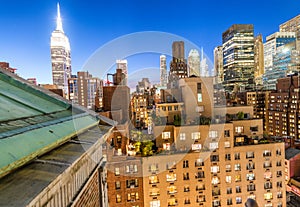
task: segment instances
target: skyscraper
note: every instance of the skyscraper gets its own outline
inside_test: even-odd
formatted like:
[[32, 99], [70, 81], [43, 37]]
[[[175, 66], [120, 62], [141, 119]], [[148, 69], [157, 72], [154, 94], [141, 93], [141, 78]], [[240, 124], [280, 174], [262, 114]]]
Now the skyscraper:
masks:
[[187, 65], [185, 57], [184, 42], [182, 41], [174, 41], [172, 45], [172, 55], [173, 57], [171, 62], [170, 63], [170, 70], [168, 80], [168, 88], [177, 88], [176, 83], [178, 79], [184, 78], [188, 77]]
[[280, 25], [280, 32], [295, 32], [296, 34], [297, 44], [296, 42], [297, 48], [297, 50], [300, 50], [300, 15], [297, 16]]
[[262, 85], [262, 76], [264, 73], [264, 60], [263, 45], [262, 36], [261, 34], [257, 36], [256, 36], [254, 40], [254, 74], [255, 84], [258, 85], [258, 84]]
[[160, 58], [160, 85], [163, 87], [167, 87], [167, 70], [166, 61], [166, 57], [165, 55], [161, 55]]
[[63, 30], [62, 21], [60, 13], [60, 7], [58, 3], [57, 6], [57, 10], [56, 29], [52, 32], [50, 45], [51, 51], [52, 72], [53, 84], [57, 85], [59, 89], [63, 89], [66, 97], [67, 97], [68, 87], [68, 80], [71, 76], [71, 66], [70, 45], [69, 40], [67, 36], [65, 34]]
[[227, 91], [231, 92], [238, 89], [242, 91], [253, 87], [254, 71], [254, 32], [253, 25], [249, 24], [234, 24], [227, 30], [222, 34], [223, 46], [223, 52], [224, 74], [224, 81], [223, 83]]
[[214, 50], [214, 75], [216, 78], [216, 83], [222, 83], [224, 80], [223, 62], [223, 47], [221, 46], [217, 46]]
[[264, 86], [268, 89], [275, 89], [276, 87], [276, 82], [277, 80], [275, 76], [274, 78], [274, 57], [277, 51], [277, 49], [284, 45], [295, 41], [296, 37], [294, 32], [276, 32], [276, 33], [269, 35], [266, 39], [266, 43], [264, 43], [264, 69], [265, 67], [263, 78], [263, 82]]
[[195, 49], [191, 49], [188, 56], [188, 72], [189, 76], [193, 76], [192, 75], [196, 76], [200, 76], [200, 57], [199, 52]]
[[209, 73], [207, 61], [206, 57], [204, 57], [203, 47], [202, 49], [201, 47], [201, 51], [200, 66], [200, 76], [204, 77], [208, 77], [209, 75]]
[[126, 74], [125, 75], [124, 85], [127, 85], [128, 83], [128, 63], [126, 59], [122, 59], [124, 60], [116, 60], [117, 68], [118, 69], [122, 69], [122, 73]]

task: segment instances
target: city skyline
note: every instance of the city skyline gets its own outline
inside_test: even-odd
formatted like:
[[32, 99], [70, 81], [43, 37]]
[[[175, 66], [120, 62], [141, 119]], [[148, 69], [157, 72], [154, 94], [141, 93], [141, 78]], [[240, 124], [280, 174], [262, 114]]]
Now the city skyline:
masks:
[[[254, 2], [245, 9], [243, 3], [234, 0], [229, 3], [219, 2], [217, 6], [210, 3], [191, 1], [179, 1], [170, 3], [153, 1], [151, 6], [135, 1], [119, 2], [77, 2], [66, 0], [60, 2], [65, 34], [69, 36], [72, 52], [72, 66], [75, 73], [81, 70], [89, 57], [100, 47], [111, 40], [130, 33], [145, 31], [159, 31], [171, 33], [185, 38], [193, 42], [199, 47], [203, 47], [206, 54], [213, 62], [213, 49], [222, 43], [221, 37], [223, 32], [234, 23], [245, 23], [254, 24], [254, 35], [262, 33], [264, 41], [267, 36], [279, 30], [279, 25], [299, 14], [296, 1], [289, 1], [282, 5], [279, 1], [265, 2]], [[5, 3], [6, 8], [0, 15], [0, 22], [5, 29], [1, 39], [2, 51], [1, 61], [9, 62], [11, 66], [18, 69], [17, 73], [24, 78], [36, 77], [39, 83], [51, 83], [51, 75], [50, 40], [51, 32], [55, 29], [56, 7], [57, 1], [39, 1], [23, 2], [16, 1]], [[128, 62], [129, 74], [142, 68], [159, 68], [159, 59], [154, 55], [147, 55], [144, 59], [136, 58]], [[181, 11], [188, 11], [176, 16], [171, 13], [179, 6]], [[229, 9], [234, 10], [234, 15], [230, 15]], [[275, 12], [280, 10], [280, 15]]]

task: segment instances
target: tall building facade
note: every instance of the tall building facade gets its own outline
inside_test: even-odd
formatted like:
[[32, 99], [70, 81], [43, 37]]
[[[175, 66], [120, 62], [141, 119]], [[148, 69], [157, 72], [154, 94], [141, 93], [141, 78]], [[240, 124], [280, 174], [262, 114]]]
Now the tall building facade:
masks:
[[214, 50], [214, 75], [216, 78], [216, 83], [222, 83], [224, 81], [224, 77], [223, 62], [223, 47], [221, 46], [217, 46]]
[[165, 87], [167, 87], [167, 72], [166, 57], [165, 55], [161, 55], [160, 58], [160, 86]]
[[280, 32], [294, 32], [296, 33], [297, 45], [296, 43], [297, 47], [297, 50], [300, 50], [300, 15], [297, 16], [280, 25]]
[[300, 139], [299, 123], [300, 117], [298, 113], [299, 109], [299, 103], [298, 105], [300, 99], [299, 94], [299, 77], [296, 75], [291, 76], [279, 79], [276, 85], [276, 91], [270, 93], [269, 98], [269, 105], [267, 113], [268, 115], [267, 128], [270, 136], [292, 138], [291, 140]]
[[116, 60], [117, 68], [118, 69], [122, 69], [122, 72], [125, 76], [124, 81], [124, 85], [127, 85], [128, 83], [128, 63], [126, 59], [122, 59], [124, 60]]
[[68, 79], [69, 77], [70, 79], [72, 70], [71, 69], [71, 52], [69, 40], [67, 36], [65, 34], [63, 30], [62, 21], [60, 13], [60, 7], [58, 3], [57, 6], [57, 10], [56, 29], [52, 32], [51, 39], [50, 47], [51, 49], [51, 54], [52, 72], [53, 84], [57, 85], [59, 89], [63, 89], [66, 96], [67, 98], [68, 86]]
[[256, 36], [254, 40], [254, 76], [255, 84], [258, 85], [262, 85], [262, 76], [264, 73], [264, 64], [263, 39], [261, 34], [257, 36]]
[[195, 49], [191, 49], [188, 56], [188, 76], [198, 76], [199, 78], [200, 74], [200, 56], [199, 52]]
[[276, 87], [276, 80], [273, 73], [274, 73], [274, 56], [276, 55], [277, 49], [279, 47], [294, 41], [296, 40], [296, 37], [294, 32], [277, 32], [273, 34], [268, 36], [267, 35], [266, 41], [264, 44], [264, 69], [265, 67], [263, 78], [263, 83], [267, 90], [274, 90]]
[[[96, 99], [100, 99], [98, 100], [99, 103], [102, 98], [103, 97], [99, 97], [102, 93], [98, 91], [101, 91], [101, 86], [103, 86], [102, 82], [99, 78], [93, 77], [92, 76], [92, 75], [87, 72], [85, 72], [81, 71], [77, 73], [77, 76], [73, 75], [72, 76], [68, 81], [68, 88], [69, 100], [70, 100], [74, 103], [84, 106], [89, 109], [95, 109]], [[100, 102], [99, 105], [101, 105]]]
[[223, 50], [224, 81], [223, 83], [227, 91], [231, 92], [235, 90], [239, 90], [242, 91], [253, 88], [254, 74], [254, 32], [253, 25], [249, 24], [234, 24], [227, 30], [222, 34]]
[[186, 62], [185, 55], [184, 42], [182, 41], [174, 41], [172, 45], [172, 55], [173, 57], [171, 62], [170, 63], [170, 70], [168, 80], [168, 88], [176, 88], [177, 86], [176, 84], [178, 79], [184, 78], [188, 77], [187, 63]]

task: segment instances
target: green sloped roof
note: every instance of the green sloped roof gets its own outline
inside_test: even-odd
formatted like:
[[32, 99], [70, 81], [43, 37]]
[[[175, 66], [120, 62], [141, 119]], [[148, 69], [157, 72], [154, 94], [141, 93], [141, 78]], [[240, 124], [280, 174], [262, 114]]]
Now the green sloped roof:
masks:
[[91, 127], [96, 126], [99, 121], [97, 117], [89, 111], [77, 106], [72, 106], [69, 102], [57, 97], [49, 92], [36, 86], [30, 84], [21, 78], [0, 69], [0, 178], [17, 168], [27, 163], [33, 159], [61, 145], [71, 138]]

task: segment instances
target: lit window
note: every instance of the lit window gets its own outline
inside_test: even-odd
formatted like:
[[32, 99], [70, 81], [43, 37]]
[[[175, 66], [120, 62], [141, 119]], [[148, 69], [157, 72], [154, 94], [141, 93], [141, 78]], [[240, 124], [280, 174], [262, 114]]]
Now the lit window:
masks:
[[161, 207], [160, 202], [160, 200], [156, 200], [154, 201], [150, 201], [150, 207]]
[[211, 142], [209, 146], [211, 146], [209, 148], [211, 149], [209, 150], [214, 150], [218, 148], [218, 142]]
[[163, 149], [165, 150], [169, 150], [167, 151], [171, 150], [171, 146], [170, 143], [163, 143]]
[[230, 141], [225, 141], [224, 144], [225, 148], [230, 148]]
[[226, 176], [226, 183], [231, 183], [231, 176]]
[[176, 174], [174, 173], [168, 173], [166, 176], [167, 181], [169, 182], [176, 181]]
[[197, 140], [200, 139], [200, 132], [193, 132], [192, 134], [192, 138], [193, 140]]
[[271, 192], [266, 193], [264, 194], [264, 198], [265, 200], [269, 200], [273, 198], [273, 196]]
[[240, 171], [241, 170], [241, 166], [238, 162], [238, 164], [235, 164], [235, 171]]
[[150, 164], [148, 170], [149, 168], [149, 172], [153, 172], [151, 173], [158, 171], [158, 164], [156, 163], [152, 163], [154, 164]]
[[116, 167], [115, 170], [115, 175], [120, 175], [120, 168]]
[[217, 138], [218, 136], [218, 131], [209, 131], [209, 137], [212, 138]]
[[180, 133], [180, 140], [186, 140], [186, 134], [184, 133]]
[[214, 176], [216, 177], [213, 177], [211, 183], [214, 185], [219, 184], [219, 182], [220, 182], [218, 177]]
[[116, 201], [117, 203], [121, 203], [121, 196], [122, 195], [118, 194], [116, 196]]
[[163, 132], [162, 135], [162, 139], [169, 139], [171, 134], [170, 132]]
[[251, 180], [249, 181], [255, 180], [255, 176], [254, 173], [248, 173], [250, 174], [246, 174], [247, 181], [248, 181]]
[[242, 198], [240, 197], [236, 197], [236, 204], [241, 204], [242, 202]]
[[158, 177], [155, 175], [151, 176], [149, 178], [149, 183], [151, 184], [155, 184], [159, 182]]
[[235, 132], [239, 134], [242, 134], [244, 130], [244, 127], [242, 126], [239, 126], [235, 127]]

